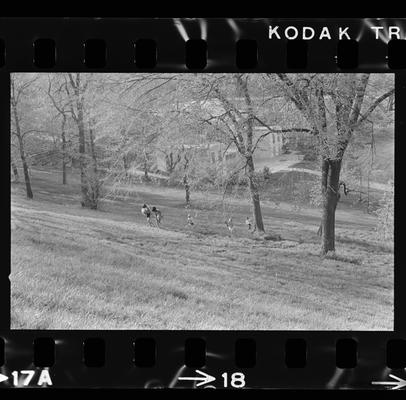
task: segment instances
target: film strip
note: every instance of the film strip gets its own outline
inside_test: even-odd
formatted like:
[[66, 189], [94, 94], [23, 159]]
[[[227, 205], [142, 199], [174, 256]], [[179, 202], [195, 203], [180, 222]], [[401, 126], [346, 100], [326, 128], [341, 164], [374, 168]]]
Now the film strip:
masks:
[[[402, 285], [406, 279], [398, 254], [400, 200], [394, 201], [395, 161], [400, 158], [406, 91], [406, 23], [404, 19], [224, 19], [184, 18], [140, 19], [0, 18], [0, 67], [3, 151], [2, 170], [6, 180], [12, 177], [2, 224], [10, 240], [0, 278], [0, 387], [111, 388], [341, 389], [400, 390], [406, 388], [406, 301]], [[297, 203], [309, 189], [298, 190], [311, 174], [330, 179], [340, 153], [337, 183], [327, 185], [319, 206]], [[323, 205], [334, 204], [332, 248], [327, 209]], [[255, 196], [261, 196], [263, 213], [259, 219]], [[299, 131], [307, 134], [307, 143], [293, 139]], [[318, 171], [320, 156], [331, 168]], [[331, 129], [339, 142], [329, 143]], [[95, 191], [90, 175], [103, 189]], [[230, 168], [233, 159], [243, 174]], [[249, 159], [257, 164], [250, 176]], [[240, 194], [243, 190], [252, 194], [251, 200]], [[270, 148], [259, 149], [268, 139]], [[59, 180], [63, 165], [63, 186]]]

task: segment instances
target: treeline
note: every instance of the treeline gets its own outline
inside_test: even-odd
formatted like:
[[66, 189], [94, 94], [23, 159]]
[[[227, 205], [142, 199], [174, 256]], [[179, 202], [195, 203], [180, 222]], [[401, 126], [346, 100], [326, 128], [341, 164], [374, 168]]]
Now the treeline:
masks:
[[[14, 172], [17, 158], [21, 162], [28, 199], [34, 196], [29, 177], [30, 157], [34, 157], [35, 143], [40, 141], [58, 150], [60, 156], [61, 184], [67, 184], [67, 167], [73, 163], [79, 168], [81, 206], [97, 210], [104, 183], [126, 181], [133, 170], [142, 171], [145, 181], [152, 174], [157, 158], [164, 160], [167, 178], [184, 186], [186, 205], [191, 202], [192, 192], [202, 181], [224, 190], [239, 175], [246, 183], [252, 206], [253, 220], [260, 236], [265, 232], [261, 207], [261, 187], [255, 165], [254, 156], [270, 134], [306, 135], [312, 138], [311, 146], [304, 149], [306, 154], [321, 165], [320, 195], [322, 199], [322, 254], [335, 250], [335, 215], [340, 189], [340, 177], [347, 149], [354, 151], [356, 139], [369, 136], [367, 126], [375, 121], [393, 124], [393, 108], [394, 83], [392, 75], [348, 74], [86, 74], [80, 73], [28, 74], [11, 74], [11, 159]], [[213, 160], [201, 156], [201, 149], [208, 143], [220, 143], [221, 149]], [[235, 156], [232, 161], [223, 162], [231, 150]], [[255, 127], [261, 127], [261, 135], [256, 134]]]

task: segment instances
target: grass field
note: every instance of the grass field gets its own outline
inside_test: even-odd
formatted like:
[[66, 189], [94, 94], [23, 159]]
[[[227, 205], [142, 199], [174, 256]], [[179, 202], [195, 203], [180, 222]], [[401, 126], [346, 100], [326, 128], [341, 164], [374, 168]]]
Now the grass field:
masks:
[[[186, 211], [183, 206], [183, 190], [134, 184], [128, 198], [103, 202], [100, 212], [82, 209], [79, 204], [79, 185], [71, 176], [69, 185], [62, 186], [54, 173], [33, 170], [32, 175], [34, 200], [26, 200], [22, 183], [11, 185], [11, 329], [154, 329], [345, 330], [393, 330], [393, 249], [374, 240], [375, 217], [356, 210], [337, 210], [337, 253], [329, 258], [321, 259], [319, 255], [319, 239], [316, 233], [319, 222], [319, 210], [303, 209], [296, 212], [287, 204], [263, 203], [263, 211], [266, 230], [282, 235], [282, 241], [271, 241], [255, 238], [246, 231], [244, 221], [249, 212], [249, 203], [236, 199], [230, 207], [236, 229], [232, 238], [227, 232], [217, 195], [194, 194], [192, 211], [196, 224], [193, 228], [186, 226]], [[163, 228], [148, 227], [139, 207], [145, 202], [157, 206], [164, 212]]]

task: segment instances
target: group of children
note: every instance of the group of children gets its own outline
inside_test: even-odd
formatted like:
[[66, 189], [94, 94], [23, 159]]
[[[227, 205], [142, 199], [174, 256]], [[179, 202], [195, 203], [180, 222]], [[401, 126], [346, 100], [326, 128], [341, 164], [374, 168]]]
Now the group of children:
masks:
[[[151, 218], [152, 212], [155, 216], [155, 218], [157, 227], [160, 227], [161, 222], [163, 217], [162, 213], [159, 209], [154, 206], [150, 208], [148, 205], [144, 204], [143, 205], [141, 209], [141, 212], [146, 218], [149, 225], [152, 226]], [[187, 224], [191, 226], [193, 226], [194, 225], [194, 221], [191, 215], [189, 213], [187, 216]]]
[[[234, 227], [234, 226], [232, 218], [231, 216], [229, 219], [225, 221], [225, 223], [231, 235], [233, 233]], [[256, 229], [252, 230], [252, 222], [250, 217], [246, 217], [245, 223], [247, 227], [248, 231], [252, 232], [256, 231], [254, 230]]]
[[141, 213], [145, 216], [146, 216], [148, 222], [152, 227], [151, 218], [151, 214], [154, 213], [157, 226], [159, 228], [162, 220], [162, 212], [154, 206], [151, 208], [150, 208], [145, 204], [144, 203], [141, 209]]
[[[154, 206], [150, 208], [144, 203], [141, 209], [141, 213], [145, 216], [147, 220], [149, 225], [152, 226], [151, 217], [152, 213], [154, 213], [157, 227], [161, 227], [160, 226], [163, 216], [161, 211]], [[232, 216], [225, 221], [227, 228], [231, 234], [233, 234], [234, 226]], [[250, 217], [246, 217], [245, 223], [249, 232], [254, 232], [256, 229], [252, 230], [252, 222]], [[189, 212], [187, 215], [187, 225], [194, 226], [194, 220]]]

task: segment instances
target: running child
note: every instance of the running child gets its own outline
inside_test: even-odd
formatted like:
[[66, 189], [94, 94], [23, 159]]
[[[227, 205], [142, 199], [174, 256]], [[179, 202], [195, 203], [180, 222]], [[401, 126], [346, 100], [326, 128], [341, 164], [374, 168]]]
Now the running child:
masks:
[[152, 211], [155, 215], [157, 226], [160, 227], [160, 224], [162, 220], [162, 212], [154, 206], [152, 207]]
[[141, 209], [141, 213], [145, 216], [147, 220], [149, 225], [152, 226], [150, 218], [151, 216], [151, 211], [149, 207], [145, 204], [144, 203]]

